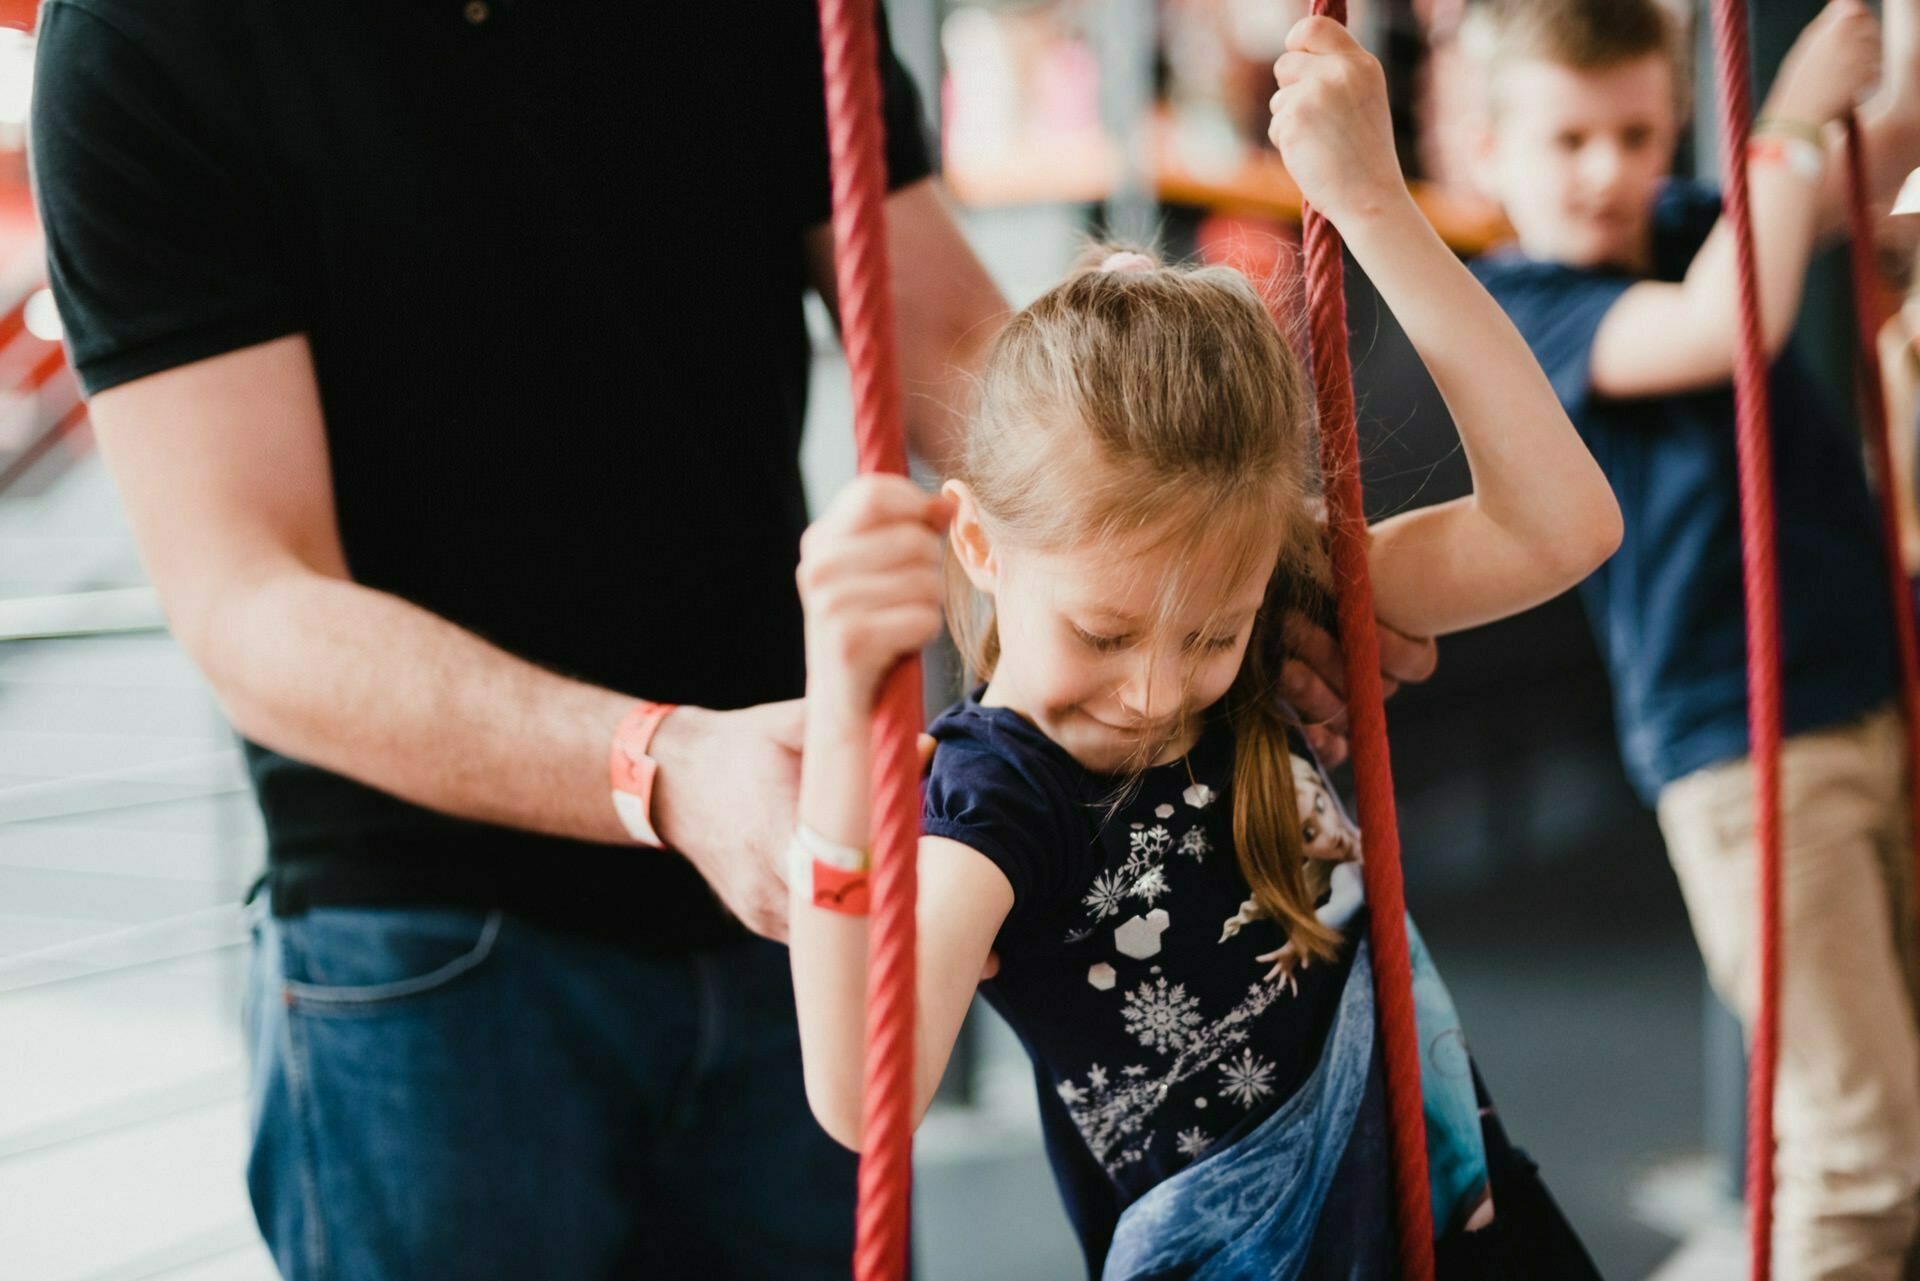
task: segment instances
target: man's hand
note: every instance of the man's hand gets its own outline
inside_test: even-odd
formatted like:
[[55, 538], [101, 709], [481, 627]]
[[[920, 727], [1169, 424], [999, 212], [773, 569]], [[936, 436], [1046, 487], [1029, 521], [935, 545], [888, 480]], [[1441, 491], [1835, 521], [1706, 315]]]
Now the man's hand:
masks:
[[783, 942], [787, 935], [788, 896], [783, 859], [794, 828], [804, 716], [804, 702], [793, 700], [726, 712], [683, 706], [666, 717], [653, 740], [652, 754], [659, 763], [652, 803], [654, 825], [668, 846], [692, 863], [727, 907], [754, 933]]
[[[1344, 683], [1344, 657], [1333, 636], [1298, 612], [1288, 617], [1284, 633], [1287, 658], [1281, 670], [1281, 692], [1306, 723], [1305, 734], [1309, 745], [1329, 768], [1344, 762], [1348, 754], [1348, 721]], [[1403, 635], [1382, 623], [1377, 625], [1385, 697], [1391, 697], [1402, 683], [1419, 683], [1430, 677], [1437, 664], [1437, 646], [1431, 638], [1416, 638]]]

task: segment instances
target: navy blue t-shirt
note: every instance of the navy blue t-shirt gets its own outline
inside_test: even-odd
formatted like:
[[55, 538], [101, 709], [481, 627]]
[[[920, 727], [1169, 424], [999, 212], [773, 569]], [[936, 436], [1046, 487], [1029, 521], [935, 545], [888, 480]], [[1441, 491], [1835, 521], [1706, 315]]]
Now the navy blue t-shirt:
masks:
[[[1250, 892], [1238, 869], [1232, 838], [1233, 735], [1217, 711], [1186, 759], [1150, 768], [1136, 780], [1090, 773], [1018, 713], [968, 700], [949, 709], [931, 727], [938, 744], [926, 792], [922, 830], [964, 843], [997, 864], [1012, 885], [1015, 902], [996, 943], [1003, 967], [983, 992], [1019, 1035], [1034, 1063], [1048, 1152], [1071, 1219], [1096, 1272], [1122, 1209], [1200, 1155], [1234, 1142], [1294, 1095], [1319, 1061], [1365, 921], [1364, 907], [1349, 925], [1337, 960], [1295, 972], [1297, 986], [1269, 981], [1271, 952], [1286, 942], [1281, 927], [1248, 911]], [[1360, 1212], [1355, 1193], [1345, 1186], [1320, 1228], [1342, 1276], [1371, 1276], [1368, 1243], [1331, 1222]]]
[[[1590, 352], [1603, 316], [1638, 278], [1619, 269], [1581, 269], [1509, 252], [1475, 263], [1478, 278], [1509, 314], [1551, 380], [1570, 418], [1613, 486], [1625, 522], [1621, 549], [1580, 588], [1612, 681], [1619, 736], [1628, 774], [1646, 799], [1688, 772], [1747, 753], [1745, 648], [1734, 412], [1731, 386], [1684, 394], [1626, 400], [1601, 397], [1590, 385]], [[1856, 440], [1790, 345], [1771, 369], [1771, 412], [1787, 734], [1810, 731], [1858, 717], [1890, 697], [1894, 686], [1892, 631], [1877, 522]], [[1674, 180], [1662, 190], [1653, 213], [1654, 280], [1680, 281], [1720, 213], [1719, 197], [1712, 187]]]

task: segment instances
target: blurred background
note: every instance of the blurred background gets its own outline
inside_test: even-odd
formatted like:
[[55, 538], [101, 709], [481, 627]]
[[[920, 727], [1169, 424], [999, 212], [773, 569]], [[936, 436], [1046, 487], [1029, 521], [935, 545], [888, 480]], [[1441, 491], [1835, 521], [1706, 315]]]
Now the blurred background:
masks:
[[[206, 689], [165, 632], [64, 365], [31, 205], [22, 139], [32, 66], [31, 35], [0, 30], [0, 1275], [8, 1281], [261, 1281], [272, 1276], [243, 1195], [246, 1065], [237, 1021], [246, 928], [241, 900], [261, 867], [262, 840], [236, 745]], [[1532, 1152], [1608, 1278], [1739, 1276], [1738, 1154], [1742, 1071], [1737, 1029], [1709, 997], [1654, 823], [1628, 790], [1615, 755], [1605, 683], [1577, 603], [1564, 597], [1524, 617], [1446, 642], [1437, 676], [1390, 706], [1411, 905], [1450, 984], [1511, 1133]], [[1297, 236], [1297, 194], [1263, 140], [1270, 65], [1304, 0], [887, 0], [897, 47], [922, 86], [951, 193], [978, 253], [1016, 304], [1053, 282], [1090, 229], [1157, 242], [1166, 253], [1274, 266]], [[918, 1275], [926, 1280], [1071, 1278], [1082, 1271], [1038, 1143], [1029, 1070], [1009, 1034], [979, 1010], [918, 1146]], [[1353, 5], [1352, 24], [1389, 70], [1403, 162], [1423, 205], [1452, 245], [1469, 257], [1500, 242], [1500, 217], [1474, 194], [1461, 163], [1461, 128], [1476, 88], [1459, 51], [1460, 0], [1373, 0]], [[1348, 267], [1369, 501], [1375, 515], [1464, 493], [1467, 476], [1446, 415], [1403, 337]], [[815, 310], [815, 391], [805, 461], [815, 507], [853, 472], [844, 368], [825, 314]], [[1825, 374], [1851, 395], [1844, 271], [1826, 263], [1801, 319]], [[1817, 0], [1771, 0], [1753, 8], [1761, 83]], [[1711, 103], [1701, 103], [1680, 168], [1711, 167]]]

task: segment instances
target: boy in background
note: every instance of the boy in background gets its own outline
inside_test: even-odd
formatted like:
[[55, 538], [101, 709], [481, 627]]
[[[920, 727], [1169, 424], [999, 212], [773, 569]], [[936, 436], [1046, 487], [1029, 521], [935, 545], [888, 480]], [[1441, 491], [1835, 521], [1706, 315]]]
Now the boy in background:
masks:
[[[1515, 320], [1616, 491], [1627, 527], [1620, 551], [1581, 588], [1611, 680], [1627, 773], [1658, 816], [1712, 982], [1750, 1029], [1756, 1001], [1755, 874], [1732, 375], [1737, 318], [1735, 246], [1715, 189], [1669, 176], [1686, 94], [1677, 26], [1655, 0], [1495, 0], [1481, 14], [1489, 100], [1477, 161], [1517, 232], [1518, 248], [1479, 263], [1478, 275]], [[1782, 1037], [1777, 1102], [1776, 1267], [1781, 1278], [1898, 1278], [1920, 1221], [1920, 1062], [1904, 739], [1894, 706], [1895, 660], [1878, 531], [1854, 433], [1788, 346], [1809, 257], [1821, 235], [1844, 226], [1844, 178], [1835, 125], [1878, 78], [1882, 85], [1863, 113], [1875, 195], [1887, 197], [1920, 158], [1920, 62], [1913, 0], [1890, 3], [1884, 65], [1878, 26], [1860, 0], [1835, 0], [1799, 36], [1756, 120], [1748, 162], [1764, 338], [1770, 355], [1784, 676]]]

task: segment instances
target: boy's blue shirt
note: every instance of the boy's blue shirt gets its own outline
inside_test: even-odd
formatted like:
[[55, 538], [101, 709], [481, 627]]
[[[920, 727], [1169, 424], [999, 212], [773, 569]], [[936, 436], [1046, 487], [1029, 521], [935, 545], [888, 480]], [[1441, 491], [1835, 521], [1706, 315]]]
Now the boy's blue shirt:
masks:
[[[1622, 547], [1580, 589], [1611, 679], [1621, 747], [1629, 777], [1649, 804], [1667, 782], [1748, 752], [1743, 601], [1733, 401], [1730, 388], [1618, 401], [1595, 394], [1590, 381], [1590, 352], [1602, 318], [1637, 277], [1617, 268], [1587, 269], [1530, 259], [1515, 251], [1483, 258], [1473, 270], [1528, 342], [1577, 429], [1612, 484], [1625, 521]], [[1877, 517], [1867, 488], [1856, 435], [1811, 377], [1791, 344], [1773, 364], [1770, 381], [1783, 657], [1785, 731], [1792, 735], [1845, 722], [1890, 699], [1894, 686], [1893, 636]], [[1711, 186], [1674, 179], [1661, 190], [1653, 212], [1654, 280], [1680, 281], [1720, 213], [1719, 196]]]

